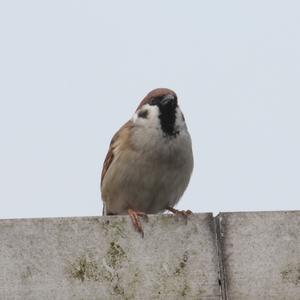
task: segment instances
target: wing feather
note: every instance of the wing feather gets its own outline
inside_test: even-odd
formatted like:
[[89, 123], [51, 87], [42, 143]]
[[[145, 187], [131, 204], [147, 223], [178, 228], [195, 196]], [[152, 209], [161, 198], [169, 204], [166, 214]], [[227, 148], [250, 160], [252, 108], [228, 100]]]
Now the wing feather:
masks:
[[101, 188], [105, 176], [114, 159], [115, 155], [115, 152], [117, 148], [121, 150], [125, 144], [129, 144], [129, 130], [133, 125], [131, 121], [129, 121], [123, 125], [116, 133], [112, 138], [108, 152], [104, 161], [101, 176]]

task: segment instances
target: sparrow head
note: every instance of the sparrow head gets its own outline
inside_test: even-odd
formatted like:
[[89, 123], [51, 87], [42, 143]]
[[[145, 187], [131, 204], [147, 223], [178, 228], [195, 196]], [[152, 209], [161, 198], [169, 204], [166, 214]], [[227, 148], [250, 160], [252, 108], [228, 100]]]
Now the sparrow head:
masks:
[[164, 110], [168, 109], [172, 109], [176, 108], [178, 104], [177, 101], [177, 96], [175, 92], [169, 89], [165, 88], [159, 88], [153, 90], [147, 94], [140, 104], [138, 108], [138, 109], [142, 107], [143, 105], [147, 104], [151, 105], [155, 105]]
[[151, 128], [155, 127], [161, 129], [164, 135], [171, 137], [176, 137], [179, 133], [182, 128], [186, 128], [185, 121], [182, 113], [178, 105], [177, 96], [175, 92], [169, 89], [165, 88], [159, 88], [153, 90], [147, 94], [138, 107], [133, 118], [133, 122], [138, 126], [150, 127]]

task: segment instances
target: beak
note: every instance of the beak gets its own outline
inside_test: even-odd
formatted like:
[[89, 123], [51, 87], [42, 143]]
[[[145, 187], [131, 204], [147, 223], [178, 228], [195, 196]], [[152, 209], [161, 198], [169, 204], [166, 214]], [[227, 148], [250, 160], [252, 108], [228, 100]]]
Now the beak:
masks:
[[165, 96], [164, 97], [161, 101], [161, 104], [165, 106], [166, 105], [172, 102], [174, 102], [174, 100], [177, 100], [175, 95], [171, 94], [169, 94]]

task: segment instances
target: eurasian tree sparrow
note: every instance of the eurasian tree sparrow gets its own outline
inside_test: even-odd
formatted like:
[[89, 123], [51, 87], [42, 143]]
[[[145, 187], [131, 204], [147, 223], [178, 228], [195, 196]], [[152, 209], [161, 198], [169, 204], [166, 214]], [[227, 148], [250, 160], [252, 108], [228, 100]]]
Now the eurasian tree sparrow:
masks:
[[164, 88], [157, 88], [146, 95], [129, 121], [122, 126], [112, 139], [109, 149], [104, 162], [101, 177], [101, 190], [103, 202], [103, 215], [116, 215], [129, 214], [136, 229], [143, 235], [143, 230], [138, 216], [157, 213], [168, 210], [174, 213], [187, 216], [191, 211], [179, 211], [173, 208], [178, 202], [188, 185], [193, 168], [193, 159], [191, 139], [186, 125], [184, 116], [178, 105], [177, 96], [174, 91]]

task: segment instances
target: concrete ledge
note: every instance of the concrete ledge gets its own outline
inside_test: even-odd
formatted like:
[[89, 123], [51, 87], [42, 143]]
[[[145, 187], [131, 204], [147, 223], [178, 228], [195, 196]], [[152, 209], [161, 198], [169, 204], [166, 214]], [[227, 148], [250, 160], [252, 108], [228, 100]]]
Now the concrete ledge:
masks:
[[300, 300], [300, 211], [289, 212], [269, 212], [237, 213], [221, 213], [218, 218], [219, 224], [218, 229], [220, 238], [219, 243], [221, 247], [224, 283], [226, 299], [235, 300]]
[[148, 224], [144, 224], [145, 234], [144, 240], [133, 229], [128, 216], [43, 219], [0, 220], [0, 300], [69, 299], [171, 299], [220, 299], [219, 271], [214, 220], [212, 214], [197, 214], [190, 217], [187, 222], [180, 218], [169, 215], [162, 215], [150, 216]]
[[272, 300], [300, 300], [300, 212], [286, 212], [221, 213], [216, 219], [210, 214], [195, 214], [186, 220], [170, 215], [157, 215], [149, 217], [149, 222], [144, 224], [145, 235], [144, 239], [134, 230], [128, 216], [72, 218], [0, 220], [0, 300], [72, 299], [76, 300], [137, 299], [189, 299]]

